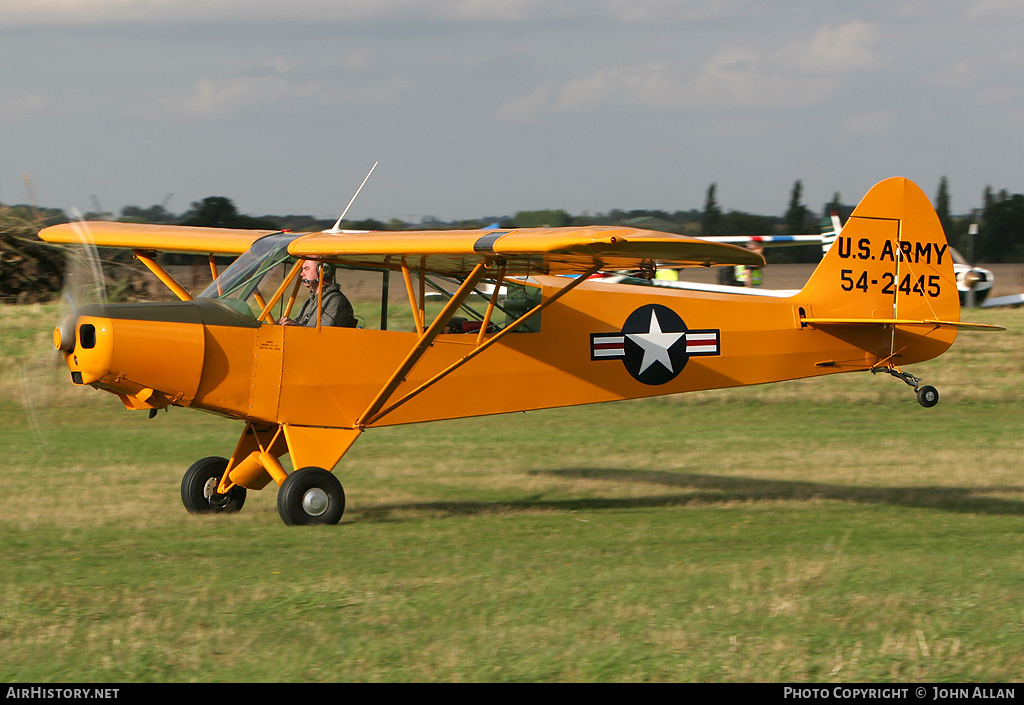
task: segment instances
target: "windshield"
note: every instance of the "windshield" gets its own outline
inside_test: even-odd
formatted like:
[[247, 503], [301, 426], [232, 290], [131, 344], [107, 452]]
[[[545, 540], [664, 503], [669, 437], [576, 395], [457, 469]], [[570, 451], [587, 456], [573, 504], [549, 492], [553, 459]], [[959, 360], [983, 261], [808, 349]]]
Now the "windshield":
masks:
[[197, 297], [223, 300], [239, 310], [252, 314], [249, 306], [242, 304], [250, 298], [261, 282], [276, 267], [284, 263], [293, 263], [296, 259], [287, 254], [287, 246], [298, 237], [299, 233], [281, 233], [266, 236], [256, 241], [250, 249], [239, 257], [208, 287]]
[[208, 287], [197, 298], [224, 298], [247, 299], [266, 274], [277, 265], [289, 260], [294, 261], [287, 253], [287, 245], [299, 236], [295, 233], [282, 233], [263, 237], [256, 241], [250, 249], [239, 257]]

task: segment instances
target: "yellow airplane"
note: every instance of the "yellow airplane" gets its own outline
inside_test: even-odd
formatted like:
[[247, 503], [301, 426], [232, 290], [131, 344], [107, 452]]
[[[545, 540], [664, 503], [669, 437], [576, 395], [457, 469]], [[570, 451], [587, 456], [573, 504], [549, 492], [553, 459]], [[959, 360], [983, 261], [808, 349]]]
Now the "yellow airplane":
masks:
[[[129, 411], [188, 406], [246, 422], [231, 457], [204, 457], [186, 471], [181, 485], [182, 502], [190, 513], [238, 512], [248, 491], [277, 483], [279, 515], [286, 524], [335, 524], [345, 511], [345, 493], [333, 470], [362, 432], [374, 427], [548, 408], [756, 384], [853, 371], [888, 372], [915, 388], [922, 406], [935, 405], [938, 394], [900, 366], [932, 359], [950, 348], [958, 329], [995, 327], [961, 323], [953, 259], [936, 215], [923, 191], [903, 177], [877, 183], [864, 198], [802, 291], [788, 297], [768, 297], [603, 283], [589, 278], [600, 271], [639, 270], [653, 277], [659, 267], [764, 265], [761, 255], [736, 246], [682, 236], [618, 227], [396, 232], [273, 232], [96, 222], [85, 224], [95, 246], [130, 248], [181, 300], [83, 307], [54, 331], [54, 344], [63, 354], [74, 382], [116, 394]], [[324, 326], [321, 311], [306, 326], [277, 324], [291, 313], [303, 280], [298, 274], [306, 260], [339, 268], [382, 271], [382, 307], [378, 329]], [[194, 299], [154, 260], [156, 251], [208, 254], [214, 282]], [[415, 330], [388, 330], [386, 308], [389, 273], [401, 274]], [[39, 235], [50, 243], [76, 243], [83, 228], [70, 224], [46, 228]], [[231, 265], [218, 273], [214, 255], [239, 255]], [[305, 278], [318, 300], [326, 277]], [[434, 286], [446, 302], [437, 309], [426, 287]], [[287, 453], [294, 470], [288, 473], [280, 459]]]

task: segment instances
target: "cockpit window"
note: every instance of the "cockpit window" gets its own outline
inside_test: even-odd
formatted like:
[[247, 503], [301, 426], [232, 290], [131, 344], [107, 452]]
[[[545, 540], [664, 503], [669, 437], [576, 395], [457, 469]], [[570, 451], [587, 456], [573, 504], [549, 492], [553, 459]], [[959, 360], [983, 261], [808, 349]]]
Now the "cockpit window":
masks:
[[[297, 259], [287, 253], [287, 247], [303, 233], [278, 233], [263, 237], [222, 272], [197, 298], [214, 299], [247, 316], [255, 318], [270, 305], [281, 310], [270, 309], [262, 322], [271, 323], [293, 313], [291, 299], [280, 291]], [[417, 279], [410, 296], [418, 300], [411, 312], [407, 296], [398, 295], [407, 302], [396, 309], [397, 316], [394, 325], [389, 326], [388, 316], [391, 300], [390, 278], [395, 272], [334, 263], [339, 274], [343, 272], [361, 279], [371, 273], [383, 276], [379, 295], [371, 293], [365, 282], [338, 281], [351, 304], [359, 327], [377, 327], [381, 330], [416, 330], [416, 318], [426, 329], [464, 281], [460, 278], [421, 272], [411, 274]], [[541, 315], [536, 315], [525, 323], [517, 325], [520, 319], [541, 302], [541, 287], [531, 279], [511, 278], [500, 280], [489, 278], [482, 281], [445, 328], [446, 333], [478, 332], [486, 325], [485, 333], [494, 333], [515, 324], [517, 332], [536, 332], [540, 330]], [[299, 279], [292, 284], [292, 293], [299, 292]]]
[[282, 233], [266, 236], [256, 241], [249, 250], [240, 256], [218, 276], [218, 278], [197, 297], [223, 300], [238, 310], [252, 314], [247, 302], [264, 278], [279, 265], [294, 263], [295, 258], [287, 254], [287, 246], [300, 235], [296, 233]]

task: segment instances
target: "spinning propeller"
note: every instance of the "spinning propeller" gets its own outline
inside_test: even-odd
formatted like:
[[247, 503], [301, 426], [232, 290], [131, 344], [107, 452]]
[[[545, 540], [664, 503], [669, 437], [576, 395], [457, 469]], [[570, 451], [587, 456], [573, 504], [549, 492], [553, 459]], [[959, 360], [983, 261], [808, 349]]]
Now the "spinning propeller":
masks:
[[66, 246], [66, 260], [64, 284], [60, 299], [61, 307], [57, 325], [54, 331], [54, 347], [59, 351], [66, 353], [73, 349], [75, 342], [75, 328], [79, 312], [82, 306], [89, 304], [106, 305], [106, 287], [102, 264], [87, 225], [76, 211], [74, 223], [74, 231], [78, 239], [76, 244]]
[[91, 395], [81, 395], [78, 389], [68, 384], [68, 371], [64, 361], [64, 354], [72, 350], [75, 343], [75, 328], [80, 309], [88, 304], [106, 304], [106, 287], [102, 265], [87, 227], [75, 211], [75, 229], [79, 243], [64, 246], [65, 258], [64, 285], [60, 295], [56, 325], [52, 333], [54, 350], [48, 353], [41, 347], [38, 356], [23, 363], [20, 370], [21, 397], [29, 428], [38, 447], [45, 455], [49, 445], [50, 430], [55, 425], [50, 412], [57, 407], [72, 403], [96, 403]]

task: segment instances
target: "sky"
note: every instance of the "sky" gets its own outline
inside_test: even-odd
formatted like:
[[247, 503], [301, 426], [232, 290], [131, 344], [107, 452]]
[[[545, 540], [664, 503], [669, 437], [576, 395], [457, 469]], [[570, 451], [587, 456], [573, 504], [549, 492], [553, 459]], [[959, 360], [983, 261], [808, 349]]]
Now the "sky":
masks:
[[701, 210], [712, 182], [722, 209], [782, 216], [796, 180], [803, 184], [803, 203], [816, 212], [838, 192], [844, 203], [855, 204], [874, 183], [891, 176], [908, 176], [933, 199], [946, 176], [954, 214], [980, 207], [985, 187], [1024, 193], [1024, 1], [1015, 0], [288, 0], [0, 0], [0, 203], [28, 202], [27, 173], [38, 205], [83, 211], [160, 204], [179, 214], [207, 196], [227, 196], [245, 214], [339, 216], [374, 162], [379, 164], [347, 215], [351, 219], [454, 220], [510, 215], [522, 210], [563, 209], [574, 215], [636, 209]]

